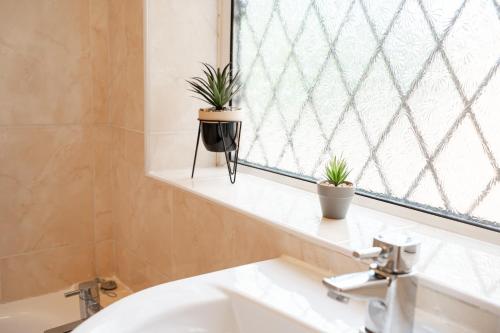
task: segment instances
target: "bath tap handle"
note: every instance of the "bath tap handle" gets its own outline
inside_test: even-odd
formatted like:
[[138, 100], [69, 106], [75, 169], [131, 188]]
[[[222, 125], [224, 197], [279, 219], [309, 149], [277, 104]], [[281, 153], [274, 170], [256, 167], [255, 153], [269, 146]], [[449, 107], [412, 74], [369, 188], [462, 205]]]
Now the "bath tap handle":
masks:
[[80, 289], [75, 290], [69, 291], [64, 293], [64, 296], [67, 297], [75, 296], [80, 294]]
[[79, 283], [78, 288], [79, 289], [72, 290], [64, 293], [64, 297], [69, 297], [73, 296], [80, 295], [80, 298], [85, 300], [88, 299], [95, 299], [99, 300], [99, 296], [98, 283], [94, 280], [89, 280], [91, 281], [87, 281]]
[[382, 251], [382, 247], [371, 247], [369, 248], [361, 249], [354, 251], [353, 252], [352, 256], [358, 259], [371, 259], [376, 258], [380, 255]]

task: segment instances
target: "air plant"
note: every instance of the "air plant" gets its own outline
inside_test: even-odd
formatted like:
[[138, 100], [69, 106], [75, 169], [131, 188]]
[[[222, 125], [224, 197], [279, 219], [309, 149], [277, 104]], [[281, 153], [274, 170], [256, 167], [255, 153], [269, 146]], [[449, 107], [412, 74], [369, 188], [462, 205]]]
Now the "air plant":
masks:
[[203, 63], [204, 68], [203, 72], [205, 77], [193, 77], [187, 81], [191, 87], [190, 91], [196, 94], [195, 98], [199, 99], [209, 104], [217, 111], [224, 110], [226, 106], [232, 98], [239, 90], [241, 86], [238, 81], [240, 72], [232, 73], [230, 64], [227, 64], [222, 70], [219, 68], [215, 68], [207, 63]]
[[347, 167], [347, 163], [343, 157], [332, 156], [334, 157], [327, 163], [325, 170], [325, 177], [328, 182], [333, 185], [338, 186], [347, 182], [346, 180], [351, 171]]

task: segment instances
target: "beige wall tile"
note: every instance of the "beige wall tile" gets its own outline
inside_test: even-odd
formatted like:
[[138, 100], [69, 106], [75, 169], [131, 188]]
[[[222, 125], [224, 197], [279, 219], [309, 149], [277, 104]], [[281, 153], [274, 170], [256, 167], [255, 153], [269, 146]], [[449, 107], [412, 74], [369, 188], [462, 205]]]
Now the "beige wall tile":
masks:
[[95, 235], [94, 235], [96, 242], [114, 239], [114, 226], [113, 222], [112, 211], [111, 210], [107, 211], [95, 212], [94, 227], [94, 231]]
[[125, 141], [126, 161], [133, 167], [141, 171], [143, 175], [145, 174], [144, 163], [145, 159], [144, 158], [145, 151], [144, 149], [145, 145], [144, 134], [141, 132], [129, 131], [125, 131], [126, 135], [124, 136]]
[[278, 257], [282, 254], [278, 246], [276, 241], [281, 235], [279, 232], [271, 227], [239, 213], [227, 209], [223, 209], [223, 215], [224, 221], [232, 230], [233, 238], [232, 251], [232, 255], [230, 259], [226, 264], [228, 266], [236, 266], [244, 264]]
[[116, 272], [115, 249], [115, 244], [114, 240], [104, 240], [106, 241], [96, 242], [95, 247], [95, 268], [97, 276], [102, 277], [110, 277], [114, 276]]
[[143, 59], [142, 55], [130, 55], [120, 67], [111, 79], [109, 89], [110, 98], [109, 101], [109, 110], [111, 118], [111, 123], [116, 126], [140, 131], [144, 131], [144, 91], [144, 87], [143, 72], [142, 68], [143, 64]]
[[174, 212], [172, 249], [173, 259], [174, 277], [178, 278], [191, 276], [228, 267], [228, 263], [231, 263], [234, 256], [234, 228], [223, 219], [224, 208], [208, 201], [181, 190], [176, 189], [174, 193], [174, 198], [173, 202]]
[[148, 74], [149, 84], [148, 100], [150, 104], [149, 127], [151, 131], [193, 131], [197, 130], [197, 110], [204, 105], [201, 101], [192, 98], [185, 80], [190, 77], [200, 75], [202, 70], [201, 61], [216, 65], [217, 57], [217, 0], [198, 1], [194, 0], [177, 1], [173, 0], [150, 0], [146, 2], [148, 9], [148, 60], [151, 69]]
[[277, 231], [276, 244], [278, 246], [280, 253], [286, 255], [302, 260], [304, 258], [302, 250], [302, 241], [297, 236], [286, 233], [281, 232]]
[[138, 54], [143, 52], [143, 0], [108, 0], [109, 18], [109, 22], [110, 40], [110, 55], [113, 63], [119, 63], [119, 60], [123, 60], [126, 54]]
[[89, 9], [87, 0], [68, 1], [64, 0], [6, 0], [0, 2], [0, 67], [2, 71], [0, 86], [0, 125], [37, 124], [51, 124], [93, 122], [95, 117], [90, 107], [91, 82], [89, 48]]
[[132, 245], [137, 245], [135, 253], [151, 264], [161, 273], [168, 278], [172, 276], [172, 245], [173, 197], [173, 189], [165, 184], [151, 179], [147, 179], [146, 184], [146, 191], [139, 194], [139, 202], [137, 215], [143, 218], [136, 219], [133, 230], [137, 230]]
[[138, 291], [148, 287], [169, 281], [169, 279], [156, 270], [154, 267], [144, 261], [132, 252], [130, 251], [119, 242], [116, 242], [117, 273], [118, 277], [130, 288], [134, 291]]
[[125, 247], [136, 254], [142, 261], [147, 262], [163, 275], [167, 277], [171, 277], [171, 249], [172, 227], [172, 190], [167, 186], [150, 179], [146, 179], [143, 175], [143, 181], [132, 191], [134, 194], [125, 198], [118, 198], [122, 203], [130, 207], [125, 210], [127, 214], [121, 214], [121, 220], [117, 221], [116, 234], [116, 239]]
[[127, 228], [139, 218], [144, 219], [140, 216], [144, 200], [137, 200], [139, 193], [143, 198], [146, 193], [146, 188], [147, 184], [144, 169], [144, 147], [143, 142], [144, 138], [143, 134], [117, 128], [113, 128], [112, 163], [112, 184], [113, 188], [112, 201], [112, 220], [114, 225], [115, 237], [126, 244], [132, 241], [132, 235]]
[[3, 301], [2, 284], [2, 279], [3, 273], [2, 275], [3, 267], [2, 269], [3, 265], [1, 263], [1, 259], [0, 261], [0, 305]]
[[95, 126], [93, 134], [94, 154], [94, 207], [94, 220], [95, 242], [113, 239], [113, 227], [111, 210], [112, 206], [112, 159], [111, 155], [112, 151], [112, 129], [106, 125]]
[[59, 246], [73, 245], [93, 241], [92, 139], [90, 130], [76, 126], [64, 127], [26, 128], [4, 128], [0, 129], [0, 188], [0, 257]]
[[104, 0], [89, 0], [90, 12], [90, 47], [92, 86], [92, 101], [91, 105], [92, 111], [95, 116], [95, 121], [99, 123], [109, 123], [108, 100], [109, 61], [109, 45], [108, 22], [109, 13], [108, 10], [108, 1]]
[[164, 183], [146, 177], [144, 170], [144, 138], [142, 134], [121, 129], [115, 129], [113, 151], [113, 183], [114, 189], [112, 203], [113, 222], [115, 222], [116, 238], [124, 247], [133, 252], [144, 261], [148, 262], [165, 276], [171, 276], [171, 252], [172, 222], [173, 215], [172, 208], [172, 188]]
[[143, 20], [142, 0], [109, 0], [109, 26], [110, 44], [110, 56], [109, 107], [112, 124], [121, 127], [140, 131], [144, 131], [144, 97]]
[[[150, 149], [148, 158], [150, 162], [149, 167], [151, 171], [170, 169], [190, 168], [192, 166], [196, 145], [197, 131], [191, 132], [164, 133], [154, 134], [150, 134], [150, 138], [149, 145]], [[197, 168], [215, 166], [216, 160], [216, 154], [206, 150], [200, 137], [196, 166]]]
[[134, 191], [145, 183], [144, 158], [144, 138], [143, 134], [117, 128], [113, 128], [112, 163], [112, 183], [113, 187], [112, 204], [113, 214], [118, 214], [117, 216], [129, 215], [133, 214], [129, 211], [132, 207], [128, 204], [136, 200]]
[[5, 258], [0, 260], [0, 264], [3, 270], [2, 285], [3, 300], [8, 301], [38, 295], [63, 289], [77, 281], [81, 281], [93, 278], [95, 274], [93, 250], [93, 244], [76, 246], [62, 247]]
[[115, 161], [121, 161], [135, 168], [143, 174], [145, 174], [144, 163], [144, 135], [142, 132], [132, 131], [114, 127], [112, 130], [112, 161], [113, 169], [115, 166]]
[[127, 153], [126, 136], [129, 135], [128, 131], [114, 128], [113, 133], [112, 160], [112, 184], [113, 188], [112, 203], [112, 218], [114, 225], [115, 235], [116, 239], [119, 239], [126, 244], [128, 240], [129, 234], [125, 226], [133, 215], [133, 209], [131, 204], [134, 200], [133, 195], [138, 186], [138, 179], [144, 177], [140, 169], [134, 168], [129, 164]]

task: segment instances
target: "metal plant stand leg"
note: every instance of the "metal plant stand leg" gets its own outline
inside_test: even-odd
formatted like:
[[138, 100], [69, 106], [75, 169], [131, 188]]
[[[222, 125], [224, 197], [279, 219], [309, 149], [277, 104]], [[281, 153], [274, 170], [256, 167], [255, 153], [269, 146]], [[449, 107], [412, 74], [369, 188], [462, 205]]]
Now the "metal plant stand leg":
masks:
[[[226, 159], [227, 170], [229, 174], [229, 180], [233, 185], [236, 181], [236, 172], [238, 169], [238, 154], [240, 150], [241, 127], [242, 121], [217, 121], [217, 129], [222, 139], [222, 144], [224, 148], [224, 155]], [[231, 142], [226, 143], [223, 133], [221, 124], [225, 124], [228, 123], [236, 123], [236, 132], [234, 133], [234, 137], [230, 138]], [[196, 148], [194, 154], [193, 167], [191, 171], [191, 178], [195, 177], [194, 176], [194, 170], [196, 166], [196, 158], [198, 155], [198, 148], [200, 144], [201, 129], [201, 125], [204, 121], [199, 120], [198, 132], [198, 136], [196, 140]], [[234, 160], [231, 160], [231, 154], [233, 151], [235, 152], [234, 156]], [[235, 150], [229, 150], [234, 144]]]
[[[217, 126], [220, 137], [221, 136], [224, 149], [224, 153], [226, 161], [229, 177], [231, 184], [235, 184], [238, 164], [238, 159], [240, 144], [242, 121], [236, 121], [230, 122], [218, 121]], [[226, 143], [224, 137], [222, 128], [221, 123], [236, 123], [236, 131], [234, 137], [230, 138], [232, 142]], [[193, 178], [195, 169], [200, 138], [201, 132], [201, 128], [203, 121], [199, 120], [199, 125], [195, 153], [193, 162], [191, 178]], [[235, 144], [235, 154], [233, 162], [231, 159], [231, 153], [233, 152], [228, 150]]]
[[[221, 123], [222, 122], [218, 122], [218, 127], [219, 133], [222, 138], [226, 163], [228, 170], [230, 181], [233, 185], [235, 183], [238, 163], [238, 157], [240, 141], [242, 122], [238, 121], [233, 123], [236, 123], [236, 131], [235, 136], [230, 140], [233, 141], [229, 143], [229, 148], [226, 144], [222, 130]], [[228, 151], [232, 144], [235, 144], [236, 147], [234, 161], [232, 161], [233, 166], [231, 168], [231, 151]]]
[[192, 169], [191, 179], [192, 177], [193, 179], [195, 167], [197, 158], [197, 154], [198, 150], [200, 137], [201, 131], [202, 122], [200, 121], [199, 120], [199, 125], [197, 139], [195, 152], [193, 164]]

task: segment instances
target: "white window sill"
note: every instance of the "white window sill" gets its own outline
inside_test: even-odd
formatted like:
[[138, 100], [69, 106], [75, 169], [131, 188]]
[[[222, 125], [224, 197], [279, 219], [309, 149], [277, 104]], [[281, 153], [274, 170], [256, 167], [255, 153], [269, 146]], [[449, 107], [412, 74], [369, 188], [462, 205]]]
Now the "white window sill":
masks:
[[[350, 256], [353, 249], [371, 246], [372, 238], [379, 233], [395, 231], [418, 237], [422, 241], [421, 254], [417, 270], [421, 284], [489, 311], [500, 315], [500, 234], [489, 232], [489, 242], [468, 237], [355, 204], [351, 206], [347, 218], [343, 220], [333, 220], [323, 219], [316, 194], [270, 180], [245, 173], [239, 172], [236, 184], [230, 184], [226, 167], [196, 169], [194, 180], [190, 178], [191, 170], [171, 170], [150, 172], [149, 176], [165, 182], [252, 217], [319, 245]], [[460, 222], [454, 222], [459, 229]]]

